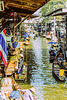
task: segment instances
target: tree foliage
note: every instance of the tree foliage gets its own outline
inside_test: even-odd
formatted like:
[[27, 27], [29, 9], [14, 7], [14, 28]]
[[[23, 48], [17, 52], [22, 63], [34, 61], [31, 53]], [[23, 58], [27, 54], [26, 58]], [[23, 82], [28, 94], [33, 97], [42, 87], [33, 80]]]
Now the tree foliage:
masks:
[[[67, 0], [50, 0], [48, 3], [43, 6], [41, 10], [42, 16], [41, 16], [42, 18], [45, 14], [46, 15], [59, 8], [64, 8], [65, 7], [65, 3]], [[49, 18], [50, 17], [46, 17], [45, 20], [47, 22]]]
[[63, 8], [65, 5], [65, 1], [67, 1], [67, 0], [50, 0], [49, 2], [42, 7], [41, 11], [42, 15], [45, 15], [59, 8]]

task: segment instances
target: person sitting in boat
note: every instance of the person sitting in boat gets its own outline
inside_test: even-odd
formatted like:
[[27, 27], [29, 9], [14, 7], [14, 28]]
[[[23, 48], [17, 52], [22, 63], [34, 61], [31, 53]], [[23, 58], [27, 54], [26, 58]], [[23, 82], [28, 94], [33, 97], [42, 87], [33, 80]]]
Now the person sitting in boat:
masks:
[[50, 54], [50, 63], [53, 63], [56, 55], [53, 49]]
[[23, 93], [24, 93], [23, 98], [25, 100], [34, 100], [33, 95], [32, 97], [32, 93], [35, 93], [36, 89], [35, 91], [35, 88], [31, 87], [33, 88], [23, 90], [21, 89], [17, 89], [20, 91]]
[[55, 59], [55, 60], [62, 61], [63, 61], [64, 57], [64, 56], [63, 52], [62, 47], [60, 47], [57, 55]]
[[53, 51], [55, 51], [52, 45], [49, 50], [49, 54], [50, 53]]
[[20, 58], [21, 57], [19, 60], [18, 67], [18, 74], [22, 74], [23, 64], [23, 54], [20, 54]]
[[59, 53], [63, 53], [63, 49], [61, 48], [63, 48], [61, 43], [59, 46]]

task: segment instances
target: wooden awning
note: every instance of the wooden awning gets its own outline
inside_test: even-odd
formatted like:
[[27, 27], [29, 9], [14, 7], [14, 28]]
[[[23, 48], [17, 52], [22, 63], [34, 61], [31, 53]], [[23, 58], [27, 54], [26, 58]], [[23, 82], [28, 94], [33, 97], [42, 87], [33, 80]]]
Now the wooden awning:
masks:
[[31, 15], [37, 10], [49, 1], [51, 0], [1, 0], [4, 1], [5, 5], [5, 10], [2, 12], [0, 12], [0, 18], [9, 16], [10, 12], [13, 11], [18, 13], [22, 15], [21, 16], [25, 17], [25, 16], [29, 14], [30, 15]]

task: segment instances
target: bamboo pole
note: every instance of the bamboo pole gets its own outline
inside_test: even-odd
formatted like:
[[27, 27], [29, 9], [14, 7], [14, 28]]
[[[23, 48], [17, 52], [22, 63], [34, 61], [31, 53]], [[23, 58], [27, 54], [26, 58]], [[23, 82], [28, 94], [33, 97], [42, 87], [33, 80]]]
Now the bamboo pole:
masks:
[[29, 17], [29, 13], [25, 18], [18, 23], [14, 28], [14, 29], [19, 25], [27, 18]]

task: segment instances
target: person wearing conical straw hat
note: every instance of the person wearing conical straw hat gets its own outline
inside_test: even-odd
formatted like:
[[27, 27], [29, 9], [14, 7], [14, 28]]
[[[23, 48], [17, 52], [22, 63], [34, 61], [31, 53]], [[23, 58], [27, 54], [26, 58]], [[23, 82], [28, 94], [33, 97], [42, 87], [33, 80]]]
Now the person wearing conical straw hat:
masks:
[[17, 89], [20, 91], [23, 93], [24, 93], [23, 99], [26, 100], [34, 100], [32, 94], [32, 93], [36, 93], [34, 92], [36, 91], [34, 87], [31, 87], [33, 88], [23, 90], [21, 89]]

